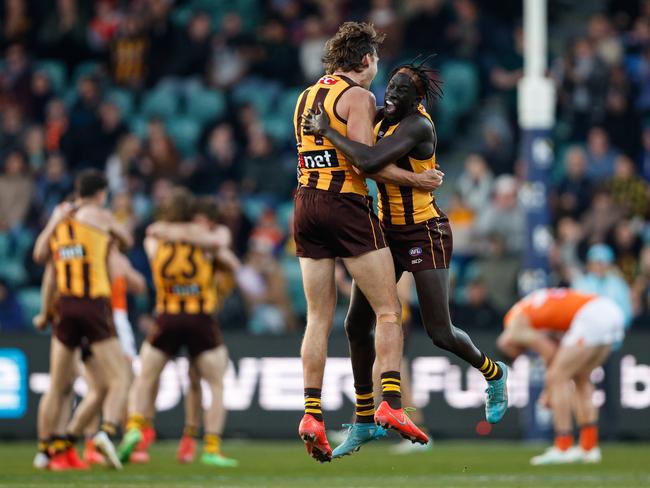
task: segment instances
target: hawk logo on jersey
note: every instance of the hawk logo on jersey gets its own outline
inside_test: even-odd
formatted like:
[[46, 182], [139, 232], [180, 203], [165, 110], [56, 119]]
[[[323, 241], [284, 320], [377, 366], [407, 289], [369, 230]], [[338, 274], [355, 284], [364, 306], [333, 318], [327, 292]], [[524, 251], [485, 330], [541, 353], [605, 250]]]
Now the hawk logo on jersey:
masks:
[[323, 150], [321, 151], [312, 151], [304, 152], [299, 154], [299, 164], [300, 168], [309, 169], [313, 169], [334, 168], [339, 167], [339, 163], [336, 152], [335, 150]]
[[330, 76], [323, 76], [319, 81], [318, 83], [320, 84], [329, 85], [333, 85], [337, 83], [339, 81], [338, 80]]
[[86, 253], [83, 245], [79, 244], [64, 246], [58, 250], [58, 259], [62, 260], [79, 259], [84, 257]]

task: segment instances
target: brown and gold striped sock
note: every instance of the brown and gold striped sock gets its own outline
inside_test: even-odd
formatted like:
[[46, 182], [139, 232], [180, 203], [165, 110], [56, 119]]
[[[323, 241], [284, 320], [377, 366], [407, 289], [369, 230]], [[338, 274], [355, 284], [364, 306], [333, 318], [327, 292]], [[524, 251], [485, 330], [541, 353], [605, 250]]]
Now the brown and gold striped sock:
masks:
[[47, 455], [49, 455], [49, 451], [51, 442], [49, 439], [45, 440], [39, 439], [37, 446], [37, 448], [38, 452], [43, 453]]
[[220, 454], [220, 446], [221, 440], [219, 434], [213, 434], [207, 433], [204, 435], [203, 452], [210, 454]]
[[183, 436], [188, 436], [194, 438], [198, 438], [199, 436], [199, 428], [195, 426], [190, 425], [186, 425], [184, 428], [183, 432]]
[[400, 372], [394, 371], [389, 371], [381, 373], [382, 400], [387, 402], [391, 408], [398, 409], [402, 407], [401, 402], [401, 377]]
[[304, 388], [304, 397], [305, 413], [313, 416], [317, 420], [322, 422], [323, 418], [321, 407], [321, 388]]
[[497, 380], [501, 378], [503, 374], [501, 367], [495, 362], [483, 353], [482, 352], [481, 361], [481, 366], [477, 368], [483, 375], [486, 380], [489, 381]]
[[141, 430], [143, 428], [147, 425], [147, 421], [143, 415], [135, 413], [137, 414], [132, 414], [128, 417], [126, 425], [126, 430], [128, 431], [133, 429], [137, 429]]
[[104, 421], [100, 426], [99, 430], [104, 432], [112, 439], [116, 437], [118, 432], [118, 428], [115, 424], [110, 422]]
[[61, 453], [66, 451], [69, 445], [67, 440], [62, 436], [53, 436], [50, 445], [55, 454]]
[[375, 410], [372, 385], [355, 385], [355, 423], [373, 423]]

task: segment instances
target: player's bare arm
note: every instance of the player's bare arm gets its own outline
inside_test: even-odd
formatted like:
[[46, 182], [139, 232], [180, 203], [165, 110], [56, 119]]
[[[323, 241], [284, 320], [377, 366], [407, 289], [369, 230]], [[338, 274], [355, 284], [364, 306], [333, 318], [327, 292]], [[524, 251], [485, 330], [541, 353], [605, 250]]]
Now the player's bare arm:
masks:
[[45, 330], [49, 321], [51, 320], [53, 313], [53, 307], [56, 293], [56, 289], [54, 267], [50, 259], [46, 264], [42, 280], [41, 289], [41, 308], [38, 314], [33, 318], [32, 323], [37, 330]]
[[123, 276], [126, 280], [128, 290], [133, 293], [140, 294], [145, 293], [147, 289], [146, 281], [143, 275], [136, 270], [131, 264], [128, 258], [123, 254], [114, 246], [111, 249], [109, 256], [109, 272], [112, 281], [116, 277]]
[[58, 205], [54, 210], [48, 222], [37, 238], [34, 246], [33, 255], [34, 262], [41, 264], [45, 263], [50, 256], [50, 251], [49, 242], [58, 224], [63, 220], [71, 215], [74, 210], [74, 206], [68, 202], [65, 202]]
[[211, 231], [207, 230], [204, 226], [196, 223], [173, 223], [160, 221], [150, 225], [147, 229], [147, 236], [166, 241], [173, 242], [186, 242], [201, 248], [213, 250], [218, 248], [230, 246], [232, 240], [228, 229], [223, 226], [219, 226], [215, 229]]
[[[442, 184], [444, 173], [436, 169], [429, 170], [421, 173], [410, 172], [397, 167], [392, 162], [410, 153], [418, 144], [430, 142], [432, 135], [430, 123], [421, 117], [413, 115], [406, 118], [400, 125], [393, 135], [380, 141], [374, 146], [366, 142], [367, 138], [361, 136], [353, 140], [348, 124], [348, 137], [344, 136], [331, 127], [329, 117], [320, 104], [317, 113], [309, 108], [307, 114], [303, 116], [303, 129], [306, 134], [315, 134], [323, 136], [328, 139], [349, 158], [352, 164], [378, 182], [389, 183], [418, 188], [427, 191], [432, 191], [436, 189]], [[355, 108], [350, 107], [350, 114], [363, 113], [369, 116], [369, 103], [365, 109], [362, 98]]]

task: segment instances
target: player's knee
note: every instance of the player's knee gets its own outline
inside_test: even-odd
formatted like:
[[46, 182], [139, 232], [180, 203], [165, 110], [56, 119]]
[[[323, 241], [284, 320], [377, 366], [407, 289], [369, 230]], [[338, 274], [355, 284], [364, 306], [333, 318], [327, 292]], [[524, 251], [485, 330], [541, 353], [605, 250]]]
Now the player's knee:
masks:
[[379, 311], [376, 315], [376, 323], [378, 327], [384, 324], [392, 324], [401, 325], [401, 309], [397, 308], [399, 309], [387, 311]]

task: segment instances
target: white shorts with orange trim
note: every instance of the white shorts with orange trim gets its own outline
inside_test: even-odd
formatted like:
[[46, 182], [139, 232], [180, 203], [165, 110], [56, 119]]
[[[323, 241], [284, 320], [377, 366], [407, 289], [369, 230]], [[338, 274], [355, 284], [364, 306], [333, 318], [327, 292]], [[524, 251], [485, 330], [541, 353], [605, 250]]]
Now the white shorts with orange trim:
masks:
[[588, 302], [579, 309], [574, 318], [569, 329], [562, 339], [562, 346], [573, 346], [580, 345], [589, 346], [612, 345], [623, 340], [624, 334], [624, 314], [618, 305], [610, 299], [605, 297], [598, 297]]

